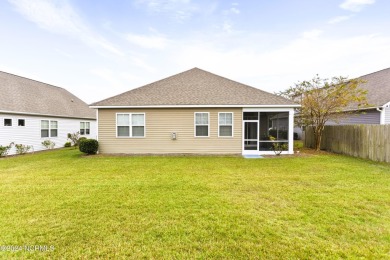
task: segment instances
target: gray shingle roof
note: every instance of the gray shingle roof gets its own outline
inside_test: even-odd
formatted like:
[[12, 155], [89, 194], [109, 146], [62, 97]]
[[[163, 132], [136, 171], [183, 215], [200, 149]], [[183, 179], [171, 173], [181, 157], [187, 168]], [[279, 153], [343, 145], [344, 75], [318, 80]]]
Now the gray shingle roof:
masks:
[[121, 94], [92, 104], [90, 106], [156, 106], [163, 105], [167, 106], [194, 105], [296, 105], [296, 103], [284, 98], [228, 79], [197, 68], [189, 70]]
[[54, 86], [33, 80], [11, 74], [4, 72], [0, 72], [0, 111], [8, 111], [16, 113], [26, 113], [57, 116], [64, 117], [96, 119], [96, 114], [94, 110], [89, 108], [87, 104], [66, 90], [62, 88]]
[[359, 86], [365, 89], [368, 91], [367, 95], [367, 99], [369, 104], [375, 106], [382, 106], [389, 102], [390, 102], [390, 68], [388, 68], [372, 73], [360, 77], [358, 78], [364, 80], [368, 82]]

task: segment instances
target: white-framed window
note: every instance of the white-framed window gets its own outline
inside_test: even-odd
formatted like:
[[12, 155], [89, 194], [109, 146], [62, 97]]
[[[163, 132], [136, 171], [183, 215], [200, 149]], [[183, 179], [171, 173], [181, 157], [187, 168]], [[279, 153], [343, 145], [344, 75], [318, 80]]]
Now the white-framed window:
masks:
[[221, 137], [233, 137], [233, 112], [219, 112], [218, 115], [218, 136]]
[[90, 133], [90, 122], [80, 122], [80, 135], [89, 135]]
[[41, 120], [41, 136], [42, 138], [47, 137], [49, 137], [49, 120]]
[[117, 127], [117, 137], [145, 137], [145, 113], [117, 113], [117, 119], [116, 123]]
[[57, 137], [58, 135], [58, 121], [50, 121], [50, 137]]
[[194, 117], [195, 137], [209, 137], [209, 112], [195, 112]]
[[25, 126], [25, 119], [18, 119], [18, 126]]
[[42, 138], [49, 137], [57, 137], [58, 135], [58, 121], [52, 120], [41, 120], [41, 136]]
[[6, 118], [4, 118], [4, 126], [12, 126], [12, 119]]

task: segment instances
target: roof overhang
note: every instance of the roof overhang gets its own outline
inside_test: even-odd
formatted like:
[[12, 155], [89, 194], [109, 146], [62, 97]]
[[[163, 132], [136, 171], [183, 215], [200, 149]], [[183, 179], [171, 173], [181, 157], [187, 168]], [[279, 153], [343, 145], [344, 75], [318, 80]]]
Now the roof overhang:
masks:
[[0, 110], [0, 114], [7, 114], [24, 115], [38, 116], [53, 117], [62, 118], [77, 119], [81, 119], [96, 120], [96, 118], [88, 117], [79, 117], [62, 115], [48, 114], [33, 113], [29, 112], [12, 111]]
[[297, 108], [302, 106], [297, 104], [295, 105], [155, 105], [133, 106], [96, 106], [92, 105], [88, 107], [95, 109], [99, 109], [130, 108], [230, 108], [234, 107], [241, 108]]
[[383, 108], [388, 107], [390, 107], [390, 102], [387, 103], [382, 106]]

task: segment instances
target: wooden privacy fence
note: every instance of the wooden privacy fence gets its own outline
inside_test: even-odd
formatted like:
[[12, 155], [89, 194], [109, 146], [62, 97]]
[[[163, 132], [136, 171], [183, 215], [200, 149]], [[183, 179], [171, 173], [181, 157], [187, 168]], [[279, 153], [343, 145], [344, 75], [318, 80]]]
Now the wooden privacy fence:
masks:
[[[330, 126], [325, 126], [321, 144], [321, 149], [336, 153], [344, 154], [357, 157], [374, 160], [375, 161], [386, 162], [390, 163], [390, 125], [334, 125]], [[305, 133], [305, 137], [304, 141], [305, 147], [314, 148], [314, 135], [311, 127], [307, 127]]]

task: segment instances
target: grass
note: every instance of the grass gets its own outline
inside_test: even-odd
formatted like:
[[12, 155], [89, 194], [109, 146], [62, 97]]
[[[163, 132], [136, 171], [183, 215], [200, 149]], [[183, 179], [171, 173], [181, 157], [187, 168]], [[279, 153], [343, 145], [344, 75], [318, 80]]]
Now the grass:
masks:
[[83, 156], [73, 148], [3, 159], [0, 159], [0, 245], [51, 245], [55, 247], [54, 251], [0, 251], [0, 257], [51, 258], [233, 258], [299, 259], [304, 258], [366, 258], [377, 259], [390, 258], [390, 166], [349, 157], [328, 154], [259, 159], [246, 159], [235, 157], [135, 157]]

